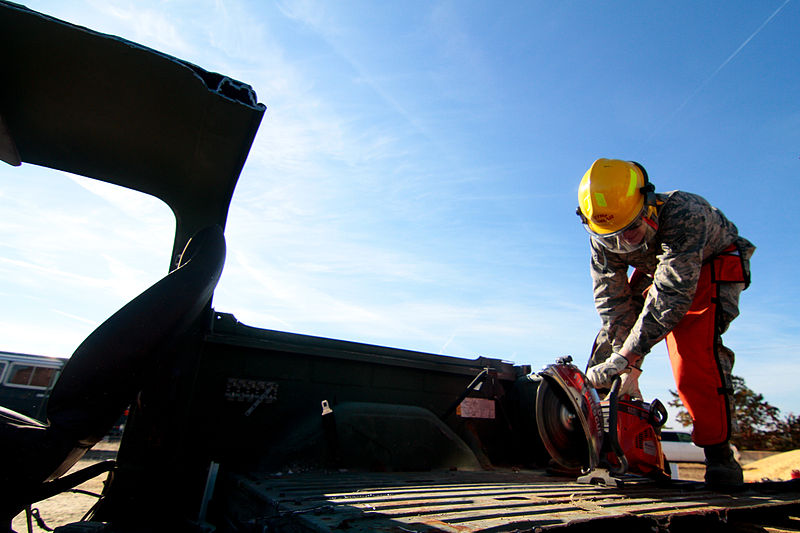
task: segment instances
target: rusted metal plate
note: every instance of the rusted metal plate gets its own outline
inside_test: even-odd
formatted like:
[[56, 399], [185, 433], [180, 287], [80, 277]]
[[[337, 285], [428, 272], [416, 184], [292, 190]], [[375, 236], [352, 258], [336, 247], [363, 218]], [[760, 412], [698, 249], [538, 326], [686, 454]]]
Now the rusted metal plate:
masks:
[[[225, 490], [238, 515], [238, 522], [268, 526], [270, 531], [286, 530], [323, 532], [338, 531], [408, 532], [543, 531], [554, 528], [571, 530], [608, 521], [626, 522], [626, 530], [667, 530], [676, 517], [701, 517], [725, 523], [733, 509], [757, 510], [766, 515], [786, 516], [787, 509], [800, 507], [800, 491], [797, 483], [766, 490], [761, 485], [735, 495], [705, 491], [699, 483], [677, 482], [666, 486], [649, 483], [631, 483], [619, 489], [578, 484], [568, 479], [545, 476], [532, 472], [489, 472], [383, 473], [360, 474], [336, 472], [327, 474], [311, 473], [276, 476], [231, 476]], [[698, 525], [684, 519], [681, 529]]]

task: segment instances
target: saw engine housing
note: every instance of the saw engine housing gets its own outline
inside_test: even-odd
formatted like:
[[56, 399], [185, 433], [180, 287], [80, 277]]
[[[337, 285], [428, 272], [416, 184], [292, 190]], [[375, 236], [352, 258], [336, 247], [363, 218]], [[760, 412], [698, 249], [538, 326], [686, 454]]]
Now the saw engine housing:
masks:
[[[626, 471], [646, 476], [663, 476], [666, 470], [660, 439], [656, 431], [663, 423], [657, 409], [659, 402], [654, 409], [653, 404], [635, 400], [617, 400], [616, 431], [619, 448], [627, 463]], [[607, 449], [605, 456], [605, 460], [613, 474], [624, 467], [617, 450]], [[611, 400], [603, 400], [600, 405], [604, 414], [605, 426], [605, 432], [609, 440], [612, 429], [608, 425], [610, 411], [612, 407]]]

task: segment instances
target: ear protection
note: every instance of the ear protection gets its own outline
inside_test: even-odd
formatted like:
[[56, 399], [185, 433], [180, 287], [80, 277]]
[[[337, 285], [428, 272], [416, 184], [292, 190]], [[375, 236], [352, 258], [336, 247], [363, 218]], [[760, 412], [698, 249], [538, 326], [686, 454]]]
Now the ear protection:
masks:
[[641, 170], [644, 180], [644, 185], [640, 188], [640, 192], [645, 196], [645, 203], [647, 206], [647, 217], [654, 220], [657, 213], [657, 202], [654, 185], [650, 183], [647, 171], [641, 164], [635, 161], [630, 162]]

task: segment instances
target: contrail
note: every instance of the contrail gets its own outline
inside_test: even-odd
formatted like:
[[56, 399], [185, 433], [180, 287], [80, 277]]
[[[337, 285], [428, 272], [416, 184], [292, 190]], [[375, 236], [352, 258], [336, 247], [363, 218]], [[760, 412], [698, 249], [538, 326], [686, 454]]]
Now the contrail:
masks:
[[778, 14], [791, 0], [785, 0], [744, 42], [726, 59], [692, 92], [648, 138], [648, 142], [686, 106], [699, 92], [707, 86], [710, 82], [729, 62], [733, 60], [750, 41]]
[[440, 355], [444, 354], [445, 349], [447, 348], [454, 339], [456, 335], [456, 331], [454, 331], [449, 338], [444, 344], [441, 348], [439, 352]]

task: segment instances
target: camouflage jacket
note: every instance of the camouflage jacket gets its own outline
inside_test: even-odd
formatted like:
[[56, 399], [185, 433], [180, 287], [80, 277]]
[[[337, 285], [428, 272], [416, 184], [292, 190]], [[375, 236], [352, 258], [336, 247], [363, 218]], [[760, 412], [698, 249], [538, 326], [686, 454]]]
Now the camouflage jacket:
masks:
[[[737, 244], [744, 258], [749, 259], [755, 248], [749, 241], [738, 236], [738, 229], [723, 214], [698, 195], [680, 191], [657, 194], [659, 228], [651, 242], [631, 253], [613, 253], [592, 240], [591, 271], [593, 281], [595, 305], [616, 352], [623, 346], [636, 354], [645, 355], [677, 325], [691, 305], [703, 262], [716, 255], [733, 243]], [[652, 277], [652, 284], [643, 302], [641, 296], [632, 291], [627, 276], [629, 265]]]

